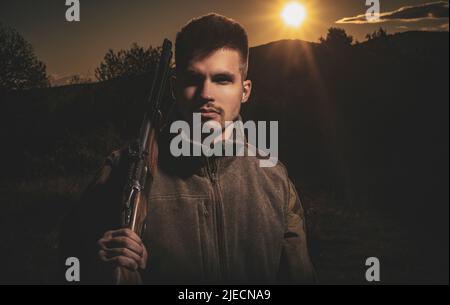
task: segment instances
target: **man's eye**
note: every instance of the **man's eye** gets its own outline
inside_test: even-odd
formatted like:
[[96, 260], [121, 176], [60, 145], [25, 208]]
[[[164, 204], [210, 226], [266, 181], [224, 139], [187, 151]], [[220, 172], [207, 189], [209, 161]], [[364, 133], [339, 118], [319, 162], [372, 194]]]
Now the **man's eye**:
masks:
[[218, 77], [214, 79], [215, 82], [221, 84], [228, 84], [232, 82], [233, 81], [229, 78], [225, 77]]
[[200, 84], [202, 82], [202, 78], [200, 76], [194, 75], [188, 75], [185, 79], [185, 85], [189, 85], [191, 86]]

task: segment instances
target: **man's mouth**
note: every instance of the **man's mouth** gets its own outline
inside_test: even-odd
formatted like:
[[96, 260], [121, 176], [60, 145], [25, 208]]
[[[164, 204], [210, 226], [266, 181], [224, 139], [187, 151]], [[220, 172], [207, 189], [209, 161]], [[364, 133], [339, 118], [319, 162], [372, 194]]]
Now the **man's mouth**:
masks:
[[195, 111], [200, 113], [202, 118], [211, 119], [217, 118], [221, 114], [220, 111], [217, 110], [212, 108], [206, 108], [202, 107], [197, 111]]

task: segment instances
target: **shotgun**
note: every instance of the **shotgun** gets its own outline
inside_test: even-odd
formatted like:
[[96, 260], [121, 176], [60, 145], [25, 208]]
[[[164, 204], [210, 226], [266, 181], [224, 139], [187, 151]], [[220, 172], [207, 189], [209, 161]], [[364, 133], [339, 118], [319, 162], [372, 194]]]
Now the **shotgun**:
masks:
[[[158, 146], [157, 144], [158, 134], [161, 127], [163, 114], [163, 105], [166, 89], [166, 85], [170, 72], [170, 68], [172, 56], [172, 42], [166, 38], [163, 43], [160, 57], [153, 80], [153, 81], [143, 121], [142, 121], [137, 141], [129, 145], [129, 154], [130, 162], [128, 174], [128, 180], [124, 188], [123, 197], [122, 221], [122, 227], [130, 229], [142, 237], [147, 225], [146, 221], [147, 217], [149, 192], [157, 166], [158, 156]], [[130, 270], [123, 267], [117, 267], [114, 271], [114, 279], [116, 284], [141, 284], [142, 280], [139, 272]]]

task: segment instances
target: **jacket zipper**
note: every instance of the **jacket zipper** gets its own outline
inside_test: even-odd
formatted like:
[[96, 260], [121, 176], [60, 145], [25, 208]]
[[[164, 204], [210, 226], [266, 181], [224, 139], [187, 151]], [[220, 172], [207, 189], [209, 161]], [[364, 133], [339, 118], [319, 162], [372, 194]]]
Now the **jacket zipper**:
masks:
[[225, 261], [226, 257], [225, 253], [223, 219], [223, 205], [217, 178], [217, 164], [215, 160], [210, 161], [210, 158], [206, 158], [207, 167], [209, 176], [213, 189], [213, 200], [216, 207], [216, 221], [217, 225], [216, 228], [218, 248], [218, 254], [220, 277], [223, 280], [226, 276], [226, 263]]

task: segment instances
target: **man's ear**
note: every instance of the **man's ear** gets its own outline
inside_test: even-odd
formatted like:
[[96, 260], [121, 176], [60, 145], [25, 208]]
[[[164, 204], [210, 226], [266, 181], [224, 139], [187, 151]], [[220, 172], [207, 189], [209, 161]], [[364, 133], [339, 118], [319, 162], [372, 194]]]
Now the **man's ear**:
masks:
[[241, 103], [243, 103], [247, 102], [250, 96], [252, 88], [252, 84], [251, 80], [245, 80], [243, 83], [243, 95]]

